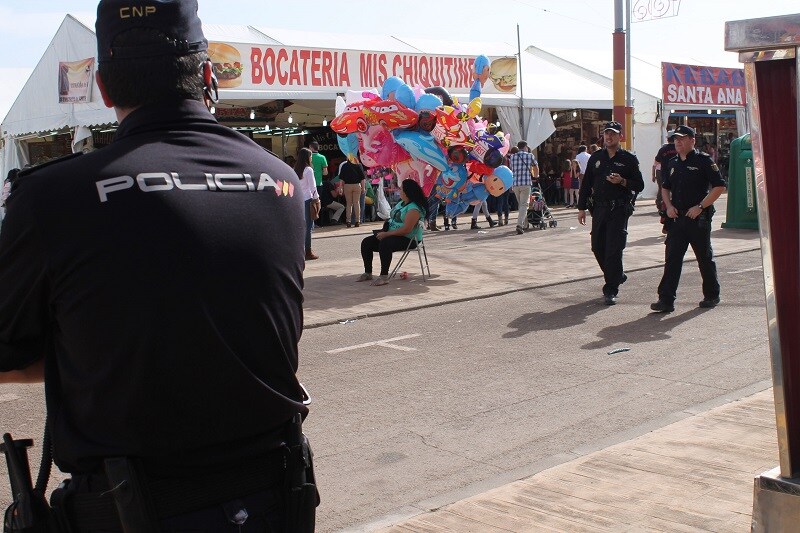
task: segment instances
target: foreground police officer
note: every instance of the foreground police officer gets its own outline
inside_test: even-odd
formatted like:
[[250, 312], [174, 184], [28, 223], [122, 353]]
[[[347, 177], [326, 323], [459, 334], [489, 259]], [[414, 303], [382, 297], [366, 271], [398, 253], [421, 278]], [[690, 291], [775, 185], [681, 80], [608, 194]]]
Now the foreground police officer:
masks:
[[604, 275], [603, 302], [607, 305], [615, 305], [620, 283], [624, 283], [627, 278], [623, 269], [623, 251], [626, 245], [628, 219], [633, 214], [635, 196], [645, 188], [637, 157], [619, 146], [622, 127], [619, 122], [610, 122], [605, 124], [603, 130], [604, 148], [594, 152], [588, 161], [585, 175], [580, 187], [578, 205], [578, 220], [581, 225], [586, 225], [586, 212], [588, 208], [592, 216], [591, 235], [591, 248]]
[[668, 215], [664, 273], [658, 288], [658, 301], [650, 305], [652, 310], [658, 312], [669, 312], [673, 311], [685, 253], [690, 244], [695, 254], [702, 279], [703, 300], [698, 305], [704, 308], [712, 308], [719, 304], [720, 287], [711, 244], [711, 220], [715, 211], [713, 204], [726, 189], [726, 184], [717, 166], [708, 154], [695, 150], [695, 130], [682, 124], [674, 132], [677, 155], [670, 159], [663, 174], [662, 197]]
[[285, 523], [287, 506], [286, 487], [301, 477], [296, 470], [285, 471], [290, 446], [300, 442], [298, 421], [307, 414], [302, 387], [296, 378], [298, 342], [302, 331], [303, 203], [293, 169], [245, 137], [217, 123], [202, 100], [215, 86], [195, 0], [104, 0], [99, 3], [96, 26], [99, 66], [97, 81], [105, 103], [114, 107], [120, 125], [113, 144], [98, 151], [21, 173], [12, 189], [0, 240], [0, 377], [3, 381], [44, 379], [55, 463], [73, 479], [50, 498], [75, 532], [91, 530], [295, 531], [303, 528]]

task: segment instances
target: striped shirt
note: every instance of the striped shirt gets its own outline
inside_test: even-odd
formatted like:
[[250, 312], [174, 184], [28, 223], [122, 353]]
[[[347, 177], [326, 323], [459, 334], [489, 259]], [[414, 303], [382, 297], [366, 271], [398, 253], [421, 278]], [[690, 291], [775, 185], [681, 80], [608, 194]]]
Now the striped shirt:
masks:
[[513, 186], [530, 186], [532, 183], [531, 168], [539, 165], [532, 153], [520, 151], [510, 156], [509, 160], [510, 164], [510, 168], [513, 174]]

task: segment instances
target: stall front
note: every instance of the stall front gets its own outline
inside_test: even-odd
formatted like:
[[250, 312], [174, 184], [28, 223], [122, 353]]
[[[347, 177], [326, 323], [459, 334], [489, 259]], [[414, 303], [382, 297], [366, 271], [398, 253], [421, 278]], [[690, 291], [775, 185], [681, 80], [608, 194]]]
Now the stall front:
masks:
[[697, 131], [696, 144], [697, 148], [711, 155], [718, 164], [723, 175], [727, 177], [730, 157], [730, 147], [731, 141], [747, 133], [749, 129], [746, 107], [747, 101], [744, 70], [740, 69], [669, 63], [661, 63], [664, 106], [668, 129], [673, 129], [679, 125], [688, 125]]
[[[335, 97], [349, 90], [376, 90], [389, 76], [397, 75], [413, 87], [441, 86], [465, 102], [469, 95], [472, 63], [478, 54], [488, 55], [492, 72], [482, 89], [483, 115], [499, 122], [515, 141], [523, 137], [532, 147], [540, 145], [556, 131], [552, 114], [569, 110], [602, 113], [612, 110], [611, 88], [525, 52], [519, 58], [515, 48], [505, 43], [460, 43], [422, 39], [336, 34], [314, 34], [314, 47], [308, 46], [309, 36], [306, 32], [208, 24], [203, 29], [211, 44], [209, 51], [220, 72], [220, 98], [212, 110], [221, 122], [253, 138], [256, 142], [284, 157], [290, 156], [311, 137], [316, 138], [332, 158], [341, 157], [328, 123], [334, 116]], [[91, 23], [67, 15], [47, 50], [3, 122], [2, 170], [40, 163], [57, 156], [110, 142], [115, 126], [115, 113], [104, 106], [94, 79], [96, 45]]]

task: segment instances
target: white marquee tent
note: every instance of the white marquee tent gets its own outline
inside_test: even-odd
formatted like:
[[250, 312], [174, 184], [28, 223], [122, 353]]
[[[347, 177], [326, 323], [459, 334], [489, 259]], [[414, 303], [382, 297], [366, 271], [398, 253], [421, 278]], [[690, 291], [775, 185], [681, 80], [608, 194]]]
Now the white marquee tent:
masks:
[[[96, 40], [91, 24], [67, 15], [0, 127], [2, 134], [2, 158], [0, 162], [0, 175], [5, 176], [8, 169], [24, 166], [28, 161], [26, 142], [53, 132], [70, 130], [75, 140], [90, 127], [112, 126], [116, 120], [113, 111], [105, 107], [93, 79], [90, 100], [84, 103], [58, 103], [58, 71], [60, 62], [78, 61], [96, 56]], [[614, 106], [611, 85], [593, 73], [571, 67], [569, 63], [541, 57], [530, 49], [521, 56], [521, 96], [519, 83], [515, 94], [484, 91], [482, 105], [495, 107], [503, 127], [515, 140], [520, 138], [519, 114], [520, 104], [524, 107], [526, 129], [524, 137], [532, 147], [539, 145], [555, 131], [551, 112], [566, 109], [589, 109], [610, 110]], [[313, 45], [309, 43], [309, 33], [286, 30], [206, 24], [204, 30], [208, 40], [259, 47], [310, 47], [338, 51], [361, 50], [407, 54], [449, 54], [472, 57], [482, 54], [492, 57], [516, 56], [516, 48], [506, 43], [459, 43], [416, 38], [313, 33]], [[220, 90], [220, 102], [243, 107], [254, 107], [275, 100], [289, 101], [287, 107], [275, 117], [276, 122], [285, 121], [290, 112], [333, 116], [336, 95], [355, 87], [343, 86], [296, 90], [263, 86]], [[643, 94], [635, 104], [647, 107], [636, 111], [635, 147], [646, 176], [651, 162], [661, 143], [661, 137], [650, 131], [661, 131], [656, 98]], [[468, 95], [455, 93], [463, 99]]]

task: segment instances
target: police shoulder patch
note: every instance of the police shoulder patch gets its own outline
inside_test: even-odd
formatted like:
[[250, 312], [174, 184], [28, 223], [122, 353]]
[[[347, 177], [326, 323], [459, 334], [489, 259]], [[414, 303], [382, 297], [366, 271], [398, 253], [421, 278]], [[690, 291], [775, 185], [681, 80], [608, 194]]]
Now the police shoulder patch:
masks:
[[83, 155], [83, 152], [79, 152], [77, 153], [71, 154], [51, 160], [41, 164], [23, 169], [18, 173], [18, 179], [42, 169], [65, 161]]

